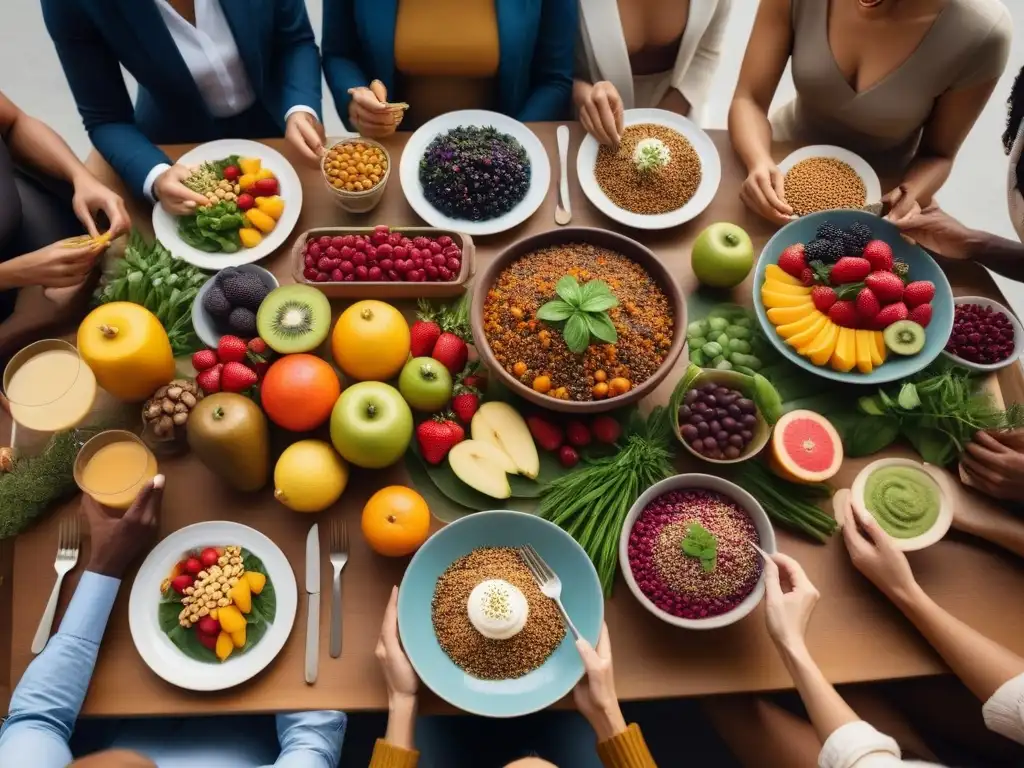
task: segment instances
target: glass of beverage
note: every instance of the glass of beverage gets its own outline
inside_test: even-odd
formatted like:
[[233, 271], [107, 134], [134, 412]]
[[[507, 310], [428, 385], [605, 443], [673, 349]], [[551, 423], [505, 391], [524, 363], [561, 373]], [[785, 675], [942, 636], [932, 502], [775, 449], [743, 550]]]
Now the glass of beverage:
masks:
[[96, 394], [97, 386], [93, 372], [81, 358], [75, 346], [66, 341], [58, 339], [47, 339], [30, 344], [13, 356], [4, 370], [3, 388], [10, 405], [12, 418], [19, 425], [38, 432], [56, 432], [70, 429], [80, 424], [92, 409]]
[[158, 473], [158, 465], [155, 456], [138, 436], [131, 432], [120, 430], [108, 430], [98, 434], [83, 445], [79, 452], [74, 465], [74, 478], [81, 490], [106, 507], [122, 510], [128, 509], [143, 486]]

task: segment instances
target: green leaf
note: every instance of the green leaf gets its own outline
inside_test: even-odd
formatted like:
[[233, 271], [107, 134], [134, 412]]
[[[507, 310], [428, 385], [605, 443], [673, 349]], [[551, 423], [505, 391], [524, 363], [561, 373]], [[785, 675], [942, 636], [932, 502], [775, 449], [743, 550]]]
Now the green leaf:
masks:
[[605, 343], [612, 344], [617, 341], [617, 332], [612, 322], [606, 313], [602, 312], [597, 314], [589, 313], [584, 315], [588, 329], [590, 335]]
[[902, 432], [925, 462], [941, 467], [946, 466], [953, 462], [958, 456], [957, 448], [945, 433], [933, 427], [909, 424], [903, 426]]
[[863, 396], [858, 399], [858, 405], [861, 410], [868, 415], [881, 416], [885, 415], [887, 411], [882, 405], [880, 399], [876, 396]]
[[177, 625], [166, 633], [168, 639], [186, 656], [194, 660], [210, 664], [220, 663], [214, 652], [201, 644], [197, 636], [197, 629], [188, 629]]
[[856, 412], [846, 412], [831, 415], [829, 419], [840, 435], [846, 456], [853, 458], [868, 456], [879, 452], [893, 443], [900, 434], [900, 420], [892, 415], [872, 416]]
[[553, 300], [543, 305], [537, 310], [536, 317], [541, 320], [549, 322], [558, 322], [566, 320], [576, 311], [574, 307], [565, 301], [559, 300]]
[[898, 396], [898, 402], [901, 407], [906, 410], [913, 410], [917, 408], [921, 405], [921, 401], [917, 389], [913, 383], [907, 382], [902, 387]]
[[176, 599], [172, 600], [165, 599], [160, 602], [158, 608], [158, 624], [161, 630], [166, 633], [179, 626], [179, 614], [184, 607], [175, 592]]
[[576, 278], [570, 275], [566, 275], [556, 283], [555, 290], [560, 298], [577, 308], [581, 301], [581, 288]]
[[701, 557], [704, 551], [702, 546], [698, 542], [693, 539], [688, 537], [683, 540], [682, 547], [685, 554], [691, 557]]
[[243, 550], [243, 566], [244, 570], [260, 573], [266, 577], [266, 581], [262, 591], [259, 595], [253, 595], [253, 606], [268, 622], [273, 622], [276, 616], [277, 600], [274, 585], [262, 561], [256, 556], [247, 550]]
[[753, 377], [753, 399], [757, 407], [769, 426], [773, 426], [783, 414], [783, 406], [781, 397], [778, 391], [769, 380], [756, 372]]
[[589, 345], [590, 337], [590, 330], [586, 319], [586, 315], [579, 313], [575, 313], [567, 320], [563, 329], [563, 337], [569, 349], [575, 354], [579, 354], [585, 351]]
[[[616, 297], [609, 293], [590, 297], [583, 300], [580, 305], [581, 310], [587, 312], [603, 312], [614, 307], [618, 306], [619, 303]], [[587, 286], [592, 285], [589, 282]]]

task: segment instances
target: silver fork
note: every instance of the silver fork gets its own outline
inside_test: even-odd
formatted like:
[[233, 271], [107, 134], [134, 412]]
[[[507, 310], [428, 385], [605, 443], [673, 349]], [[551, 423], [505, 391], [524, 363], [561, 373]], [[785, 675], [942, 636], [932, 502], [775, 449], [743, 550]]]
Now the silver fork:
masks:
[[79, 554], [80, 528], [79, 516], [76, 514], [61, 521], [58, 536], [58, 547], [54, 565], [56, 580], [31, 646], [31, 651], [36, 655], [43, 650], [49, 639], [63, 579], [67, 573], [73, 569], [77, 563]]
[[570, 618], [561, 600], [562, 583], [560, 579], [540, 556], [531, 544], [518, 548], [518, 553], [530, 571], [544, 595], [555, 602], [562, 616], [563, 620], [575, 639], [579, 639], [580, 635], [574, 624]]
[[342, 615], [341, 592], [341, 573], [348, 561], [348, 541], [347, 526], [344, 520], [333, 519], [330, 526], [330, 549], [329, 558], [333, 569], [332, 590], [332, 615], [330, 646], [330, 656], [337, 659], [340, 655], [342, 648]]

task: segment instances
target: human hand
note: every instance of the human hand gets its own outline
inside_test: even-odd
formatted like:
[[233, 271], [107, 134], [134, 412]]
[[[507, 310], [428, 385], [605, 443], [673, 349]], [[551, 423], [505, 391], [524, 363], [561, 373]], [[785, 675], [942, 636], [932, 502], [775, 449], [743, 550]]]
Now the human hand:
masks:
[[184, 182], [191, 174], [193, 169], [181, 164], [175, 164], [158, 176], [153, 185], [153, 194], [167, 213], [173, 216], [185, 216], [191, 214], [199, 206], [209, 205], [210, 201], [202, 195], [186, 187]]
[[922, 209], [915, 195], [905, 185], [901, 185], [882, 197], [882, 202], [890, 206], [889, 213], [883, 218], [898, 226], [903, 226], [908, 220], [921, 213]]
[[85, 281], [101, 255], [107, 247], [107, 243], [91, 243], [78, 247], [67, 247], [66, 242], [60, 241], [23, 255], [9, 260], [1, 266], [8, 278], [2, 282], [9, 287], [23, 287], [35, 285], [47, 288], [60, 288], [79, 285]]
[[820, 594], [796, 560], [781, 553], [770, 555], [758, 549], [763, 557], [766, 593], [766, 622], [769, 635], [778, 648], [791, 651], [804, 647], [806, 629]]
[[844, 517], [843, 536], [851, 561], [858, 571], [870, 581], [894, 603], [899, 604], [911, 597], [919, 588], [905, 554], [896, 548], [891, 539], [881, 528], [873, 516], [856, 509], [851, 501], [847, 500]]
[[605, 741], [626, 730], [626, 726], [616, 695], [610, 640], [607, 625], [603, 624], [596, 651], [584, 637], [577, 640], [576, 645], [584, 664], [585, 675], [574, 689], [573, 695], [576, 706], [592, 726], [600, 742]]
[[125, 570], [135, 557], [147, 548], [157, 532], [165, 479], [163, 475], [156, 475], [139, 493], [127, 512], [121, 518], [110, 515], [96, 501], [86, 494], [82, 495], [82, 504], [90, 529], [90, 557], [87, 570], [120, 579]]
[[951, 259], [969, 259], [969, 245], [973, 232], [934, 203], [926, 208], [895, 222], [905, 235], [921, 246], [943, 257]]
[[323, 126], [314, 114], [300, 110], [291, 114], [287, 119], [285, 137], [305, 158], [317, 164], [324, 150], [325, 134]]
[[110, 240], [129, 230], [131, 223], [123, 199], [117, 194], [106, 186], [90, 173], [85, 172], [75, 179], [72, 205], [76, 216], [86, 228], [90, 236], [94, 238], [100, 235], [93, 215], [98, 211], [102, 211], [108, 219]]
[[387, 103], [387, 89], [379, 80], [374, 80], [369, 87], [360, 87], [349, 89], [348, 93], [352, 97], [349, 106], [349, 121], [361, 135], [371, 138], [380, 138], [393, 134], [397, 129], [405, 112], [393, 110]]
[[1006, 431], [978, 432], [966, 447], [966, 452], [961, 458], [961, 466], [967, 474], [971, 486], [996, 499], [1018, 501], [1024, 500], [1024, 429]]
[[612, 83], [607, 81], [599, 81], [591, 86], [578, 106], [580, 121], [587, 132], [592, 135], [601, 144], [618, 148], [624, 129], [624, 109], [620, 94]]
[[767, 163], [751, 168], [741, 188], [740, 197], [746, 206], [763, 217], [781, 226], [795, 219], [794, 210], [785, 200], [784, 176], [777, 166]]
[[398, 634], [397, 604], [398, 598], [398, 587], [393, 587], [375, 650], [375, 654], [384, 674], [388, 691], [389, 705], [393, 707], [395, 703], [404, 699], [415, 699], [419, 682], [418, 677], [401, 646]]

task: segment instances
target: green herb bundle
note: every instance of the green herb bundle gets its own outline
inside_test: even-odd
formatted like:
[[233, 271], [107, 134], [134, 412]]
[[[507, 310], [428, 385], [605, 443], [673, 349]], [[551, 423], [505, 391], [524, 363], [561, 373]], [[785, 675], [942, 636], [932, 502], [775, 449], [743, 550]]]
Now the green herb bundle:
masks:
[[568, 348], [576, 355], [584, 352], [590, 344], [592, 337], [600, 342], [611, 344], [617, 342], [617, 332], [606, 310], [617, 307], [619, 302], [605, 282], [600, 280], [591, 280], [581, 286], [574, 276], [568, 275], [561, 278], [554, 288], [559, 298], [546, 303], [537, 310], [536, 318], [548, 322], [563, 322], [562, 335]]
[[729, 473], [729, 478], [754, 496], [772, 520], [822, 542], [826, 541], [836, 530], [837, 524], [834, 518], [819, 507], [818, 502], [831, 498], [834, 490], [825, 483], [809, 484], [800, 484], [787, 481], [775, 475], [757, 459], [736, 464]]
[[617, 452], [611, 456], [588, 461], [582, 469], [555, 480], [548, 485], [541, 498], [539, 515], [566, 530], [584, 549], [594, 564], [606, 596], [611, 593], [618, 562], [618, 545], [625, 518], [636, 499], [652, 485], [673, 475], [669, 411], [659, 406], [645, 419], [635, 411], [626, 427]]
[[102, 304], [115, 301], [124, 301], [142, 305], [155, 314], [166, 330], [175, 356], [190, 354], [201, 346], [195, 334], [191, 317], [191, 306], [199, 290], [208, 278], [207, 274], [186, 262], [175, 258], [158, 240], [150, 246], [138, 231], [133, 231], [126, 246], [123, 258], [116, 261], [104, 276], [95, 297], [95, 304]]

